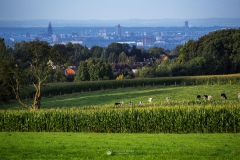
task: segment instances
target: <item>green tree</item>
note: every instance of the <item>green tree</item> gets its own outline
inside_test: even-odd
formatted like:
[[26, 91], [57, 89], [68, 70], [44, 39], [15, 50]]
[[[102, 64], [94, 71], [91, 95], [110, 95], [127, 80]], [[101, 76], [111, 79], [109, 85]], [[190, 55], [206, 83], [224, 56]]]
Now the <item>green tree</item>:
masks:
[[113, 73], [111, 67], [107, 62], [102, 60], [98, 58], [91, 58], [87, 60], [87, 69], [89, 74], [90, 80], [91, 81], [102, 80], [111, 79], [113, 77]]
[[33, 85], [36, 91], [35, 93], [34, 100], [32, 107], [34, 109], [40, 109], [41, 95], [41, 91], [42, 85], [46, 79], [47, 79], [48, 75], [54, 66], [54, 62], [56, 62], [58, 55], [59, 57], [59, 52], [55, 51], [47, 42], [41, 41], [37, 39], [28, 43], [27, 44], [26, 51], [26, 55], [23, 60], [23, 63], [29, 63], [29, 66], [31, 71], [36, 78], [36, 83], [33, 83]]
[[82, 60], [83, 57], [82, 57], [81, 53], [84, 47], [82, 45], [78, 44], [73, 44], [73, 47], [74, 51], [72, 56], [72, 60], [74, 63], [74, 65], [78, 64], [80, 60]]
[[101, 55], [100, 59], [102, 59], [104, 61], [108, 60], [109, 54], [111, 53], [106, 52], [106, 50], [102, 52]]
[[144, 65], [144, 67], [140, 69], [141, 68], [138, 68], [135, 74], [135, 77], [138, 78], [150, 78], [154, 77], [154, 69], [153, 68], [148, 66], [147, 64], [145, 67]]
[[0, 101], [7, 101], [8, 97], [12, 92], [12, 90], [10, 86], [8, 85], [9, 81], [9, 77], [11, 77], [11, 66], [15, 64], [11, 63], [11, 57], [7, 55], [7, 49], [4, 42], [4, 39], [0, 38], [0, 98], [1, 96]]
[[129, 49], [130, 51], [130, 46], [127, 44], [114, 43], [116, 42], [109, 44], [105, 51], [106, 51], [107, 54], [114, 53], [117, 55], [117, 58], [121, 52], [125, 52], [128, 56]]
[[240, 31], [236, 33], [231, 37], [233, 38], [232, 49], [232, 53], [229, 58], [230, 58], [230, 59], [232, 62], [231, 66], [232, 64], [231, 70], [232, 68], [232, 73], [239, 73], [240, 71]]
[[59, 66], [56, 66], [55, 72], [53, 76], [54, 80], [54, 82], [66, 82], [66, 77], [64, 73], [65, 68], [61, 66], [57, 65]]
[[[53, 62], [57, 60], [59, 56], [58, 52], [53, 49], [47, 42], [45, 42], [41, 41], [37, 39], [35, 40], [30, 42], [24, 43], [24, 46], [21, 46], [24, 51], [24, 55], [23, 53], [19, 58], [19, 54], [13, 58], [8, 58], [6, 61], [7, 63], [3, 65], [3, 69], [4, 67], [8, 69], [8, 71], [6, 75], [7, 79], [8, 79], [7, 86], [11, 87], [12, 90], [15, 95], [16, 98], [20, 104], [27, 108], [38, 109], [40, 109], [41, 95], [41, 91], [42, 85], [47, 78], [50, 71], [51, 71], [54, 64]], [[34, 80], [33, 85], [36, 91], [34, 97], [33, 105], [29, 106], [22, 101], [20, 96], [20, 92], [23, 90], [23, 86], [27, 85], [29, 82], [29, 76], [27, 75], [31, 75], [32, 79]]]
[[99, 46], [93, 46], [90, 51], [91, 53], [91, 57], [94, 58], [100, 58], [103, 51], [103, 48]]
[[136, 61], [136, 56], [130, 56], [128, 59], [127, 64], [129, 64], [130, 65], [135, 63]]
[[162, 54], [166, 54], [163, 48], [159, 47], [151, 47], [149, 50], [149, 54], [150, 54], [152, 58], [156, 58], [159, 59], [160, 58]]
[[84, 46], [84, 47], [81, 52], [81, 60], [86, 60], [91, 57], [90, 50], [86, 47], [88, 46]]
[[187, 74], [190, 75], [194, 76], [195, 75], [204, 75], [205, 73], [206, 68], [204, 66], [206, 63], [205, 59], [202, 57], [198, 57], [196, 58], [191, 60], [187, 62], [186, 66]]
[[172, 63], [174, 63], [173, 61], [168, 59], [168, 60], [163, 61], [159, 64], [156, 66], [156, 70], [155, 72], [157, 73], [155, 73], [157, 77], [164, 77], [171, 76], [171, 68], [170, 68]]
[[126, 52], [121, 52], [123, 53], [120, 53], [119, 57], [118, 62], [126, 63], [127, 59], [127, 57], [125, 53]]
[[118, 56], [114, 53], [110, 53], [108, 60], [109, 63], [117, 63], [118, 61]]
[[[129, 55], [126, 55], [130, 57], [131, 56], [136, 56], [136, 61], [138, 62], [142, 62], [144, 57], [144, 56], [141, 49], [138, 49], [135, 45], [133, 46], [132, 47], [130, 52]], [[148, 52], [147, 54], [149, 55]]]
[[175, 56], [179, 56], [180, 54], [180, 50], [183, 45], [177, 45], [170, 53], [169, 55]]
[[87, 66], [87, 62], [83, 61], [81, 61], [78, 69], [76, 73], [76, 75], [74, 81], [86, 81], [90, 80], [90, 79]]

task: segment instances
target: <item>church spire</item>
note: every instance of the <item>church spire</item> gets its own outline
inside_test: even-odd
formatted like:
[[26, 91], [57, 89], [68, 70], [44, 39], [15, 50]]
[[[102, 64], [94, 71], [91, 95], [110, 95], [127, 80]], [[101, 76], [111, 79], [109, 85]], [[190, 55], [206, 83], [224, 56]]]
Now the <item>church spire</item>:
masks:
[[51, 36], [52, 36], [53, 32], [51, 22], [49, 22], [48, 29], [48, 35]]

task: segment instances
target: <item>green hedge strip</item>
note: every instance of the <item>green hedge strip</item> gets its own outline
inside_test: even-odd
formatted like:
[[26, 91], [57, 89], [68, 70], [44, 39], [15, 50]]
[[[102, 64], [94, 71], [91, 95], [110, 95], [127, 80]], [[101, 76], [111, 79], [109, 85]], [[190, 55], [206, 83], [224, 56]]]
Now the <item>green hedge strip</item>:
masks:
[[[165, 77], [159, 78], [137, 79], [115, 80], [96, 81], [78, 82], [71, 82], [59, 83], [47, 84], [43, 85], [43, 87], [41, 91], [41, 95], [43, 96], [47, 96], [65, 94], [69, 94], [79, 92], [86, 92], [99, 90], [106, 89], [113, 89], [129, 87], [141, 87], [148, 86], [171, 85], [224, 85], [233, 85], [240, 84], [240, 74], [235, 74], [233, 75], [228, 75], [206, 76], [197, 76], [175, 77]], [[28, 89], [24, 89], [22, 93], [21, 94], [21, 98], [32, 98], [35, 93], [35, 91], [33, 87], [29, 87]]]

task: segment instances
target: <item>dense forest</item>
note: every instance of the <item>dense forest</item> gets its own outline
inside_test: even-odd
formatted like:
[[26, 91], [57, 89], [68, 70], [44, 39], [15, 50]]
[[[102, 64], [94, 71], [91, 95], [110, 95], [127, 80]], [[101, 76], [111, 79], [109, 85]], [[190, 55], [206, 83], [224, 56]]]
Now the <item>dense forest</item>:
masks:
[[[41, 91], [41, 87], [43, 83], [51, 83], [60, 82], [108, 80], [115, 79], [138, 78], [176, 76], [221, 74], [240, 73], [240, 29], [225, 29], [212, 32], [196, 40], [190, 40], [183, 45], [176, 46], [172, 51], [166, 50], [160, 47], [152, 47], [147, 50], [126, 44], [114, 43], [109, 44], [106, 48], [99, 46], [95, 46], [90, 49], [83, 45], [69, 43], [65, 45], [61, 44], [55, 44], [52, 46], [46, 42], [37, 39], [28, 43], [24, 41], [15, 43], [13, 48], [6, 46], [3, 39], [0, 39], [0, 93], [1, 97], [13, 93], [17, 96], [20, 86], [25, 85], [33, 84], [36, 89], [37, 93]], [[64, 71], [71, 66], [76, 66], [75, 73], [66, 75]], [[120, 65], [125, 66], [114, 71], [114, 66]], [[38, 95], [36, 95], [35, 100], [37, 105]], [[137, 67], [135, 72], [132, 71], [133, 67]]]

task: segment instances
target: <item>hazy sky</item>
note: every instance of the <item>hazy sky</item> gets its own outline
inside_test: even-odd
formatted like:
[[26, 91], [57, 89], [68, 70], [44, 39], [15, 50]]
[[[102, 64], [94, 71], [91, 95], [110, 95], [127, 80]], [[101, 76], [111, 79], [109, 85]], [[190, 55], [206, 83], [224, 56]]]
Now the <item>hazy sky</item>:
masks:
[[76, 20], [96, 19], [103, 20], [137, 19], [162, 19], [166, 18], [175, 19], [184, 19], [207, 18], [240, 18], [240, 0], [0, 0], [0, 20], [18, 20], [41, 19], [53, 19]]

